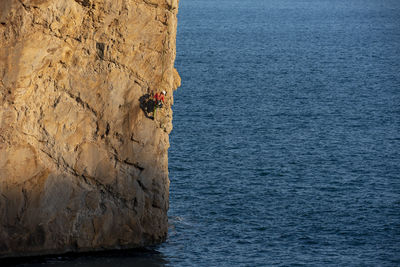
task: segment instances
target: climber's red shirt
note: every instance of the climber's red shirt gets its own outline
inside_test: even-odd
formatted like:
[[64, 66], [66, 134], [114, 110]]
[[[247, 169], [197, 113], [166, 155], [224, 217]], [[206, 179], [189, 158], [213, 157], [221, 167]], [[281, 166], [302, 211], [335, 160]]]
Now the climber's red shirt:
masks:
[[164, 94], [160, 93], [156, 93], [154, 97], [154, 99], [157, 101], [155, 102], [160, 101], [164, 102], [165, 100]]

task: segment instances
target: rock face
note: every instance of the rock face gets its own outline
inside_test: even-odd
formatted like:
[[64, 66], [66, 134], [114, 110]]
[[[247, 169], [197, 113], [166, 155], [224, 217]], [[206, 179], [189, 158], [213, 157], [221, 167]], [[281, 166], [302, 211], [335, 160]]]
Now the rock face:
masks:
[[[172, 128], [172, 93], [179, 85], [180, 79], [174, 67], [178, 0], [0, 0], [0, 257], [139, 247], [161, 242], [166, 238], [169, 182], [167, 152], [169, 145], [168, 135]], [[139, 99], [143, 94], [167, 90], [166, 102], [154, 120], [148, 119], [140, 108]]]

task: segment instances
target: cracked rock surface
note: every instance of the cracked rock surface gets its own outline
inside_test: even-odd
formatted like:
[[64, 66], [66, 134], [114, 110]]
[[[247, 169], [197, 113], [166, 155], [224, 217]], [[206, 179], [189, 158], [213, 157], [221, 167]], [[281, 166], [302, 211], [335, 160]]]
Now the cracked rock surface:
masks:
[[[0, 257], [20, 256], [83, 251], [139, 247], [161, 242], [166, 239], [169, 182], [168, 175], [168, 135], [172, 128], [172, 93], [180, 84], [179, 76], [174, 68], [178, 0], [0, 0]], [[143, 94], [167, 90], [166, 102], [154, 121], [147, 118], [140, 108], [139, 99]]]

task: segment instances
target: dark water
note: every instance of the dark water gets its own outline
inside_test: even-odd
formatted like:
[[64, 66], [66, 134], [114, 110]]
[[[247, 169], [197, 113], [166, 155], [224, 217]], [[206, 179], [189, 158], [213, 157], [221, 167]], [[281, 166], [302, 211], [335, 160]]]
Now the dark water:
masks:
[[400, 266], [400, 1], [380, 0], [239, 0], [197, 1], [183, 0], [180, 7], [177, 46], [178, 54], [176, 64], [183, 80], [182, 87], [175, 93], [174, 128], [171, 138], [170, 159], [171, 201], [170, 215], [173, 226], [169, 241], [159, 249], [173, 266], [266, 266], [273, 265]]
[[170, 162], [170, 226], [169, 240], [149, 254], [98, 258], [90, 257], [54, 262], [71, 266], [121, 266], [400, 266], [400, 0], [181, 0], [179, 16], [176, 65], [182, 77], [182, 86], [174, 95], [174, 129], [171, 135]]

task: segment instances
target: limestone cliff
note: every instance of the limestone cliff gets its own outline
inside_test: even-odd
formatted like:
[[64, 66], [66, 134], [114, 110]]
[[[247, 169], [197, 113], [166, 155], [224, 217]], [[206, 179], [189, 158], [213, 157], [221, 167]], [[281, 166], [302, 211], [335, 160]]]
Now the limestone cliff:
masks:
[[[178, 0], [0, 0], [0, 257], [136, 247], [164, 241], [167, 231], [168, 191], [169, 187], [167, 150], [169, 146], [168, 135], [172, 128], [172, 91], [179, 86], [180, 79], [174, 67]], [[140, 108], [139, 98], [144, 94], [167, 90], [166, 102], [154, 120], [148, 119]]]

